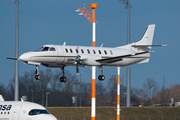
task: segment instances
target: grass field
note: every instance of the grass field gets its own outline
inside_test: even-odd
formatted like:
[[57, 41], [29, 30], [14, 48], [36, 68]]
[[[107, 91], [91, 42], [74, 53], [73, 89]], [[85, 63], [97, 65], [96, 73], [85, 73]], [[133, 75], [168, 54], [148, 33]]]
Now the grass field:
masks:
[[[180, 120], [180, 107], [121, 107], [121, 120]], [[49, 107], [47, 108], [51, 114], [55, 115], [58, 120], [90, 120], [91, 118], [91, 107]], [[116, 120], [117, 111], [116, 110], [115, 111], [116, 107], [97, 107], [96, 110], [96, 120]]]

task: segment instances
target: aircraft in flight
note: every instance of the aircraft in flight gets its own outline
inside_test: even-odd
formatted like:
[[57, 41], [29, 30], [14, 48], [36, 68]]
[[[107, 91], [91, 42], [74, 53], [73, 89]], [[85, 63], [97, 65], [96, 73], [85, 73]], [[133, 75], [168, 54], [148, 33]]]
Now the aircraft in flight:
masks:
[[36, 51], [27, 52], [23, 54], [18, 58], [6, 58], [9, 59], [20, 60], [24, 62], [25, 64], [34, 65], [36, 66], [36, 72], [35, 79], [38, 80], [41, 78], [39, 74], [39, 66], [42, 65], [47, 67], [56, 68], [61, 68], [63, 75], [60, 79], [61, 83], [66, 81], [66, 77], [64, 75], [64, 68], [67, 66], [76, 66], [76, 70], [78, 74], [79, 72], [79, 67], [92, 66], [97, 66], [99, 67], [101, 71], [101, 75], [97, 76], [99, 80], [103, 80], [106, 78], [103, 74], [103, 66], [127, 66], [133, 64], [137, 64], [150, 62], [149, 61], [151, 51], [151, 47], [156, 46], [164, 46], [162, 45], [152, 45], [153, 38], [154, 34], [155, 24], [152, 24], [148, 26], [148, 27], [142, 38], [137, 42], [126, 45], [113, 48], [107, 47], [101, 47], [103, 46], [97, 47], [75, 46], [69, 46], [65, 45], [65, 43], [62, 45], [45, 45], [41, 47]]
[[4, 101], [4, 99], [1, 94], [0, 97], [0, 120], [58, 120], [51, 114], [50, 114], [46, 108], [38, 104], [30, 102], [20, 101]]

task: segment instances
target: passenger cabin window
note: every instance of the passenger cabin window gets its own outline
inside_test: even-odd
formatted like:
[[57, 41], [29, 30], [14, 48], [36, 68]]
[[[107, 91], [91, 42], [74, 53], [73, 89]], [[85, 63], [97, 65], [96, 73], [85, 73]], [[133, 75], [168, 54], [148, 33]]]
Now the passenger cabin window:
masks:
[[71, 48], [70, 50], [71, 54], [73, 52]]
[[76, 53], [78, 53], [78, 49], [76, 49]]
[[68, 53], [68, 49], [65, 49], [66, 53]]
[[93, 53], [96, 54], [95, 50], [93, 50]]
[[106, 50], [104, 50], [104, 53], [107, 54]]
[[49, 50], [50, 51], [55, 51], [55, 48], [54, 47], [50, 47]]
[[44, 114], [50, 114], [48, 110], [35, 109], [31, 110], [29, 113], [29, 115], [33, 115]]
[[87, 50], [88, 54], [90, 54], [90, 50], [88, 48]]
[[81, 49], [81, 52], [84, 53], [83, 49]]
[[99, 51], [98, 49], [99, 53], [100, 55], [101, 53], [100, 49]]
[[113, 55], [113, 53], [110, 49], [110, 54]]

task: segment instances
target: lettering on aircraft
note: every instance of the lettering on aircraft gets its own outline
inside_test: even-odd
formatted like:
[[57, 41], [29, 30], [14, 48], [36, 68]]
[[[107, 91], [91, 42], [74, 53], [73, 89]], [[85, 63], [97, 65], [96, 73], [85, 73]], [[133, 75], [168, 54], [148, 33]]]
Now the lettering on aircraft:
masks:
[[5, 110], [11, 110], [12, 105], [0, 105], [0, 110], [4, 111]]

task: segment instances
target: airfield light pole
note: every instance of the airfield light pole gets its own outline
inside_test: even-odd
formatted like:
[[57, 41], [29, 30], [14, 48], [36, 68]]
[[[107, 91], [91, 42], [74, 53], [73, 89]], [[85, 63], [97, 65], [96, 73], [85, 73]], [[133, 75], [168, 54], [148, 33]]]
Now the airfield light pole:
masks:
[[[80, 108], [81, 106], [81, 92], [82, 94], [81, 90], [81, 86], [80, 89]], [[82, 85], [81, 82], [81, 74], [82, 74], [80, 70], [80, 85]]]
[[[127, 30], [128, 34], [127, 35], [127, 44], [130, 44], [130, 8], [131, 8], [130, 4], [130, 0], [118, 0], [121, 1], [122, 4], [125, 4], [126, 9], [128, 9], [128, 18], [127, 23], [128, 21]], [[131, 67], [129, 66], [127, 66], [127, 107], [130, 107], [130, 100], [131, 102], [130, 93], [130, 77]]]
[[163, 75], [163, 107], [166, 105], [164, 104], [165, 102], [165, 75]]
[[118, 65], [117, 69], [118, 73], [117, 84], [117, 120], [120, 120], [120, 67]]
[[42, 88], [42, 106], [44, 106], [44, 90]]
[[32, 103], [33, 101], [33, 90], [31, 90], [32, 94]]
[[[19, 0], [17, 0], [15, 1], [16, 7], [16, 42], [15, 57], [18, 58], [19, 56], [19, 7], [18, 9], [19, 4]], [[15, 62], [15, 96], [14, 97], [15, 101], [18, 101], [19, 95], [19, 63], [17, 59]]]
[[[75, 11], [79, 12], [78, 11], [82, 12], [81, 13], [80, 15], [84, 15], [90, 22], [91, 24], [93, 21], [92, 30], [92, 46], [95, 47], [96, 45], [96, 24], [97, 22], [95, 18], [95, 9], [98, 8], [98, 4], [91, 4], [91, 8], [85, 8], [85, 5], [84, 8], [77, 8], [79, 9]], [[92, 98], [91, 103], [92, 101], [91, 106], [91, 120], [96, 120], [96, 66], [92, 66]], [[92, 9], [93, 11], [93, 15], [92, 15], [86, 10], [88, 9]]]
[[46, 107], [48, 107], [48, 94], [50, 94], [50, 92], [46, 92]]

